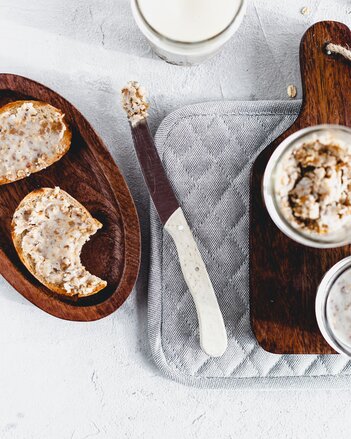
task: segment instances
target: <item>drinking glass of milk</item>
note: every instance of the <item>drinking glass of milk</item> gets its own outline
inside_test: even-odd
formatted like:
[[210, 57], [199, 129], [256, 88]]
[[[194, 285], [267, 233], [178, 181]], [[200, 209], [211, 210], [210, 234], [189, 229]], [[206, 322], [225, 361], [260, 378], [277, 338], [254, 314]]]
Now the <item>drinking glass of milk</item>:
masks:
[[157, 55], [169, 63], [180, 65], [189, 65], [198, 64], [215, 54], [230, 38], [238, 28], [242, 21], [246, 7], [246, 0], [131, 0], [133, 15], [140, 29], [147, 39]]

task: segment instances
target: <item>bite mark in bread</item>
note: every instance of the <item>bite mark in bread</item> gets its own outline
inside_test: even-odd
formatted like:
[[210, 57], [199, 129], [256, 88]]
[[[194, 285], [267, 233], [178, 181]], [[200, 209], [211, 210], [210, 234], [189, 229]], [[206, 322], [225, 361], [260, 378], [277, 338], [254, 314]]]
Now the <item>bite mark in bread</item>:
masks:
[[49, 166], [60, 159], [69, 150], [71, 142], [71, 132], [65, 120], [64, 115], [60, 110], [46, 103], [38, 101], [14, 101], [0, 108], [0, 185], [8, 183], [24, 178]]
[[42, 283], [54, 292], [70, 296], [76, 295], [83, 297], [94, 294], [106, 287], [107, 282], [88, 272], [81, 262], [80, 257], [83, 244], [103, 226], [98, 220], [94, 219], [84, 206], [60, 188], [43, 188], [33, 191], [24, 198], [15, 211], [12, 222], [12, 238], [17, 252], [20, 258], [29, 271]]

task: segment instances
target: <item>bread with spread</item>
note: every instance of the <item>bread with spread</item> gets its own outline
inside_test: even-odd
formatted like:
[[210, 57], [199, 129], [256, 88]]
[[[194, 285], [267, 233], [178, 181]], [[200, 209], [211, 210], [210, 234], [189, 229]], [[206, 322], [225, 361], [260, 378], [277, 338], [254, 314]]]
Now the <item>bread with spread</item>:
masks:
[[22, 262], [33, 275], [43, 284], [51, 290], [59, 294], [71, 296], [85, 297], [96, 293], [106, 287], [107, 283], [103, 280], [87, 271], [80, 261], [81, 250], [85, 242], [102, 227], [101, 223], [92, 217], [86, 208], [66, 192], [57, 187], [55, 188], [42, 188], [29, 193], [21, 202], [14, 213], [11, 228], [12, 237], [15, 248]]
[[44, 102], [27, 100], [29, 101], [18, 101], [12, 102], [0, 108], [0, 185], [19, 180], [48, 167], [63, 157], [64, 154], [69, 150], [71, 142], [71, 132], [65, 120], [64, 114], [58, 109]]

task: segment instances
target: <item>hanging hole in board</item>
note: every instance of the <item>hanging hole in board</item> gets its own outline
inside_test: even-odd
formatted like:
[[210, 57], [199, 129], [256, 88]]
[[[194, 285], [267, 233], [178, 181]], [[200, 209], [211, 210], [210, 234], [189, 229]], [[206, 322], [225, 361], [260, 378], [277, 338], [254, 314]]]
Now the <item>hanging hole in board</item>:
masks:
[[323, 52], [328, 56], [332, 55], [332, 53], [328, 48], [329, 43], [330, 45], [330, 41], [326, 42], [325, 42], [323, 46]]

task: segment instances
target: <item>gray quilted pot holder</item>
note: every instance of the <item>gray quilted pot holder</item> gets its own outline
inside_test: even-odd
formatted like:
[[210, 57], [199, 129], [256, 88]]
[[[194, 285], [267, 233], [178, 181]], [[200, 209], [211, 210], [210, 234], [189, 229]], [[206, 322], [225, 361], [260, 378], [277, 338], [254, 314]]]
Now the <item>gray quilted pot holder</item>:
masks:
[[260, 151], [292, 124], [298, 112], [300, 102], [220, 102], [188, 106], [173, 113], [162, 122], [156, 136], [156, 144], [168, 175], [184, 211], [209, 271], [225, 321], [229, 340], [228, 350], [221, 358], [210, 358], [199, 347], [197, 318], [191, 296], [183, 279], [173, 241], [162, 229], [152, 205], [151, 208], [151, 262], [149, 284], [149, 335], [153, 356], [157, 364], [167, 376], [181, 383], [203, 387], [263, 388], [272, 387], [341, 387], [350, 384], [351, 361], [340, 355], [279, 355], [266, 352], [258, 344], [250, 328], [249, 313], [248, 261], [249, 177], [252, 163]]

